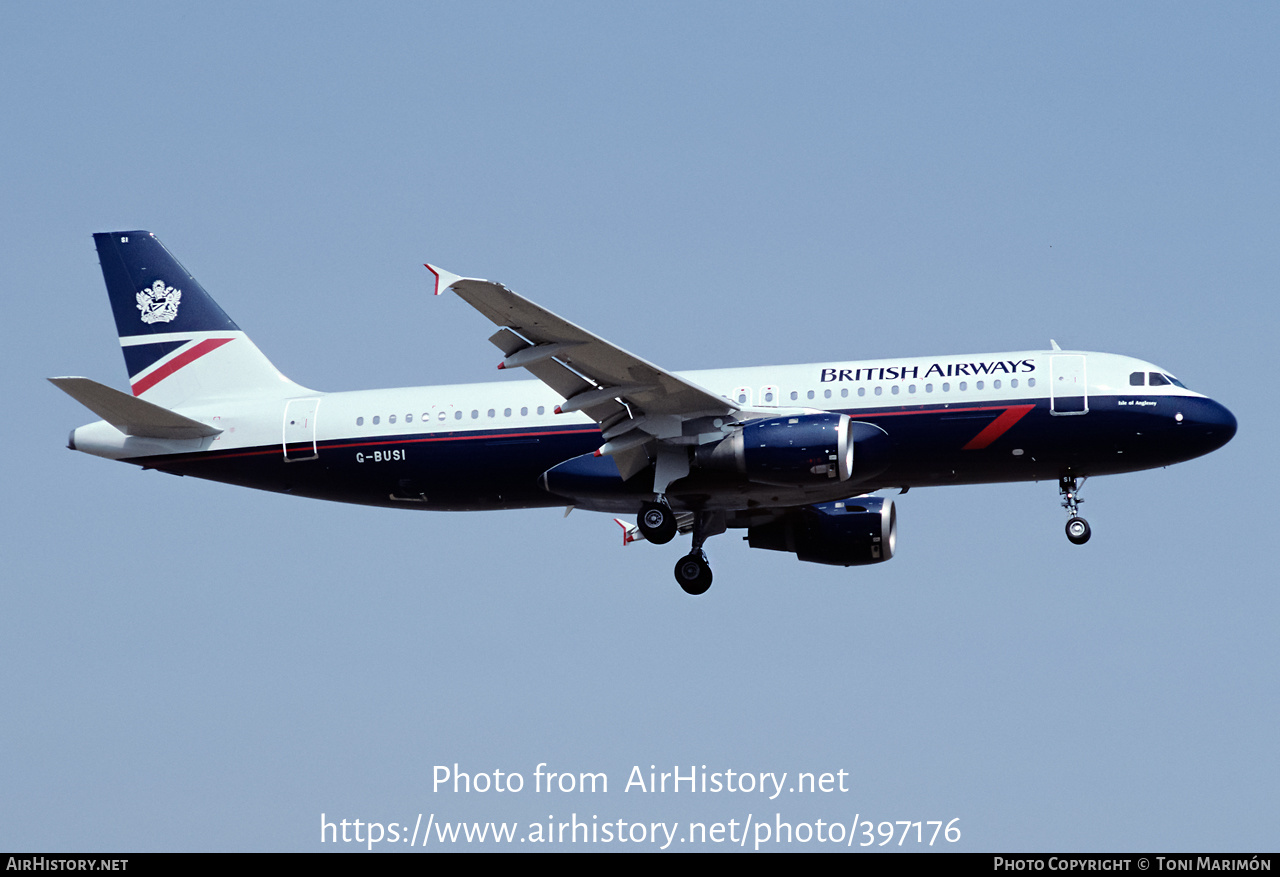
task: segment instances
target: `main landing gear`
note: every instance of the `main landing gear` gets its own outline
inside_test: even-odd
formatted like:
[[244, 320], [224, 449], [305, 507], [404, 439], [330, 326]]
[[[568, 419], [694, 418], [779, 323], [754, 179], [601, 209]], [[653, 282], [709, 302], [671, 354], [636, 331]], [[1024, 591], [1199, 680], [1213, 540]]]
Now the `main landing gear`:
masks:
[[1087, 521], [1078, 514], [1078, 504], [1084, 501], [1078, 497], [1078, 492], [1085, 479], [1079, 481], [1073, 476], [1061, 476], [1059, 483], [1059, 490], [1063, 498], [1062, 505], [1068, 512], [1070, 516], [1066, 524], [1066, 534], [1069, 541], [1077, 545], [1082, 545], [1090, 539], [1091, 530]]
[[694, 513], [693, 519], [691, 551], [676, 564], [674, 572], [677, 581], [685, 592], [694, 596], [703, 594], [708, 590], [712, 582], [712, 572], [703, 548], [706, 540], [712, 536], [725, 532], [727, 528], [724, 512], [699, 511]]
[[680, 559], [675, 566], [674, 573], [677, 581], [685, 592], [694, 596], [703, 594], [709, 589], [713, 578], [712, 573], [704, 551], [699, 549]]
[[664, 544], [670, 542], [675, 536], [677, 532], [677, 524], [676, 515], [663, 498], [659, 502], [645, 503], [637, 519], [637, 527], [644, 536], [646, 540], [654, 544]]
[[[706, 592], [712, 583], [713, 575], [703, 547], [706, 540], [712, 536], [722, 533], [727, 529], [725, 514], [721, 511], [697, 511], [692, 514], [692, 545], [690, 553], [680, 559], [675, 566], [674, 575], [681, 588], [690, 595], [700, 595]], [[673, 539], [680, 525], [674, 512], [661, 495], [657, 501], [644, 504], [637, 519], [637, 527], [648, 541], [658, 544], [665, 544]]]

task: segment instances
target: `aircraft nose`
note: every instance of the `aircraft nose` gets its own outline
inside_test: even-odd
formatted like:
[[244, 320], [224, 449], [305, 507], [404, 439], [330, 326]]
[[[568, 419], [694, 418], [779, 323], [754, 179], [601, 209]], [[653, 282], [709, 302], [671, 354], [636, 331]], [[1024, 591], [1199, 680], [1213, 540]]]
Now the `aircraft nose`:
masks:
[[1196, 400], [1175, 417], [1183, 427], [1190, 427], [1204, 447], [1202, 453], [1207, 453], [1224, 445], [1234, 437], [1238, 425], [1235, 416], [1223, 405], [1213, 400], [1205, 398]]

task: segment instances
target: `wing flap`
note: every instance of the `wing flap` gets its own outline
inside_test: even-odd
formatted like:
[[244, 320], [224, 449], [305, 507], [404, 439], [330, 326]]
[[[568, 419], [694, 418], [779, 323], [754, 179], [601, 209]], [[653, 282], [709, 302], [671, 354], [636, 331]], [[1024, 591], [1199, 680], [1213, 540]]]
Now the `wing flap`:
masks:
[[[562, 395], [567, 400], [584, 393], [596, 391], [598, 385], [592, 383], [565, 365], [553, 359], [550, 359], [525, 366], [526, 370]], [[585, 414], [598, 422], [602, 422], [626, 411], [625, 406], [610, 398], [580, 408]]]
[[614, 453], [612, 458], [623, 480], [626, 481], [648, 468], [650, 464], [647, 448], [644, 444]]

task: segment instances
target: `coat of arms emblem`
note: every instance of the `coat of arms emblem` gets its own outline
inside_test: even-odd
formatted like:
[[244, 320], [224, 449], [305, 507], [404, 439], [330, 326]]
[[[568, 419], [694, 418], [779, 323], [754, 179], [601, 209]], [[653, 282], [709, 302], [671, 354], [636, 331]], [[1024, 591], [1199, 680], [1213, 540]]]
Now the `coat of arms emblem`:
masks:
[[141, 313], [141, 318], [144, 323], [170, 322], [176, 318], [181, 296], [181, 291], [167, 285], [161, 280], [156, 280], [151, 287], [137, 293], [137, 306]]

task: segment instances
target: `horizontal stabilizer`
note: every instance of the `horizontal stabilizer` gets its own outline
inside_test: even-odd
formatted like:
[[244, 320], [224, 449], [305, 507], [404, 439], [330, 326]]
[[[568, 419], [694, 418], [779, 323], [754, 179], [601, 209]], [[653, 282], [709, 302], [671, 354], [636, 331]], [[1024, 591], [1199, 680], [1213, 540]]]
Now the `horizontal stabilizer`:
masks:
[[189, 439], [219, 435], [222, 430], [173, 412], [163, 407], [130, 395], [83, 377], [53, 377], [49, 381], [126, 435], [164, 439]]

